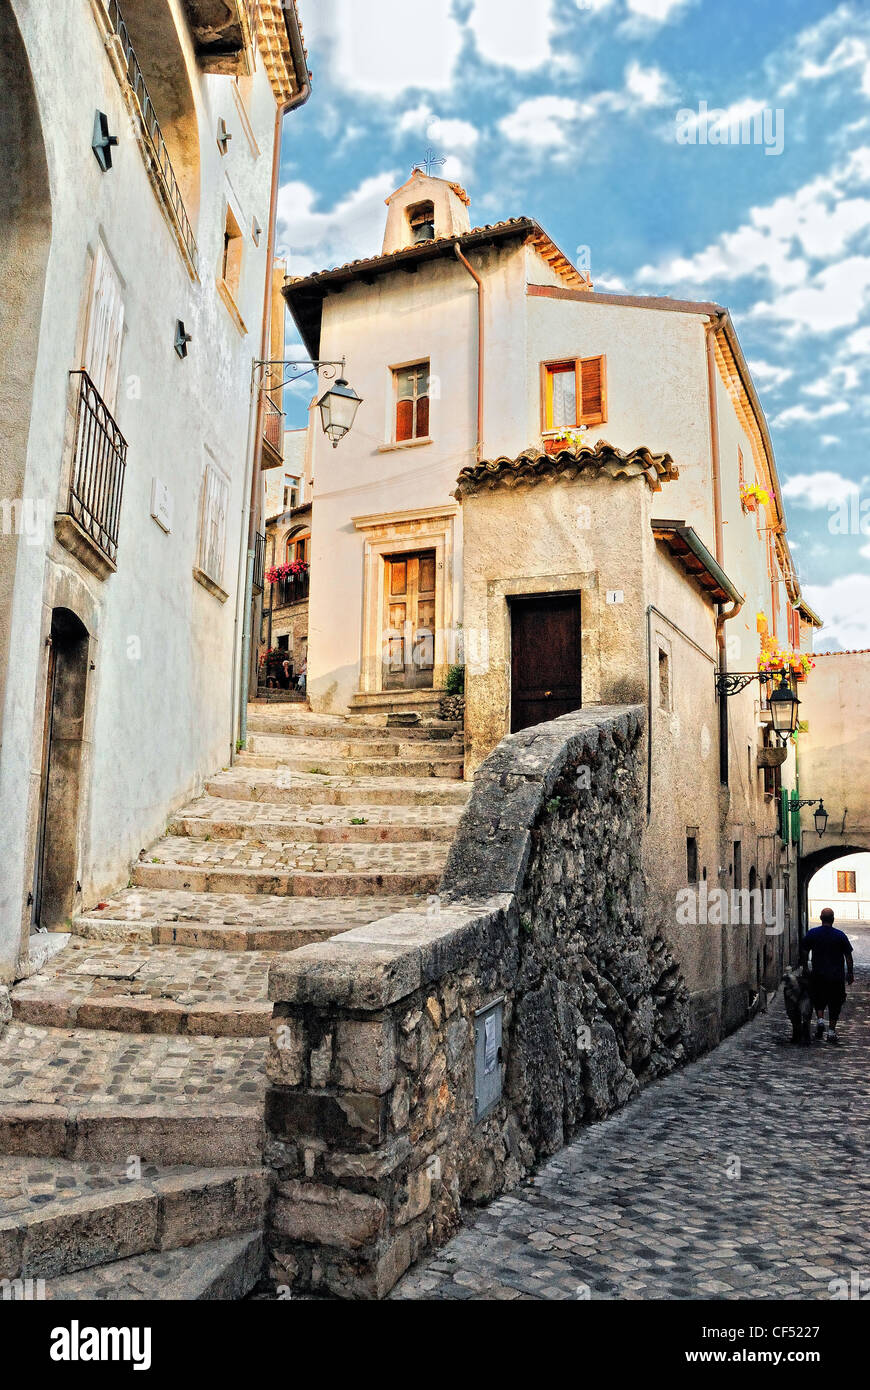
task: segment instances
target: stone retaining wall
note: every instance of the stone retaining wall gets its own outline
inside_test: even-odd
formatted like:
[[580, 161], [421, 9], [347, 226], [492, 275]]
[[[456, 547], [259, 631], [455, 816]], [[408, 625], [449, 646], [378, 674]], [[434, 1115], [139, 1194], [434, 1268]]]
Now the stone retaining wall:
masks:
[[[482, 1201], [515, 1184], [539, 1159], [558, 1150], [581, 1124], [606, 1116], [682, 1060], [686, 991], [663, 939], [645, 935], [643, 925], [641, 750], [643, 712], [637, 707], [596, 707], [507, 737], [482, 765], [449, 858], [440, 894], [430, 899], [425, 912], [407, 911], [288, 954], [269, 974], [274, 1010], [267, 1098], [267, 1157], [276, 1178], [267, 1234], [270, 1279], [292, 1290], [320, 1289], [348, 1298], [382, 1297], [424, 1248], [444, 1241], [459, 1224], [461, 1200]], [[504, 1089], [488, 1114], [475, 1123], [475, 1014], [498, 1000], [503, 1010], [501, 1049], [483, 1064]]]

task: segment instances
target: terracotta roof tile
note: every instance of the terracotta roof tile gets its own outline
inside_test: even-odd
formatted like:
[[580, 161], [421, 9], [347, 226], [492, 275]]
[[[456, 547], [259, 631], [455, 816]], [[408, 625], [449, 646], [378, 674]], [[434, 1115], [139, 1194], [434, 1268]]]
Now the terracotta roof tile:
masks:
[[549, 456], [533, 445], [514, 459], [503, 456], [464, 467], [458, 476], [455, 496], [459, 499], [470, 494], [499, 487], [531, 486], [542, 482], [553, 483], [563, 478], [571, 479], [582, 473], [607, 473], [614, 478], [643, 476], [652, 491], [660, 491], [662, 482], [678, 477], [678, 470], [669, 453], [653, 454], [647, 447], [639, 447], [626, 453], [600, 439], [594, 446], [584, 445], [575, 450], [567, 448]]

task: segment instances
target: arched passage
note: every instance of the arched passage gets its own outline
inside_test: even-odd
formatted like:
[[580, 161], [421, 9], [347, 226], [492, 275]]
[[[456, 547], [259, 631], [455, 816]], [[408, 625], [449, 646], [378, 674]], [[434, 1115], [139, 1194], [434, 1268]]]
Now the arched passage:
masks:
[[870, 843], [846, 843], [841, 845], [830, 844], [800, 858], [798, 864], [798, 908], [800, 916], [800, 936], [804, 935], [809, 925], [808, 896], [809, 884], [818, 870], [835, 860], [853, 854], [867, 853], [870, 849]]
[[9, 0], [0, 0], [0, 227], [0, 285], [0, 417], [3, 421], [4, 447], [0, 455], [0, 506], [3, 510], [0, 552], [0, 709], [2, 713], [8, 667], [16, 563], [20, 547], [15, 536], [36, 532], [49, 524], [44, 504], [26, 494], [25, 471], [47, 264], [51, 238], [51, 209], [47, 161], [35, 90], [25, 47]]

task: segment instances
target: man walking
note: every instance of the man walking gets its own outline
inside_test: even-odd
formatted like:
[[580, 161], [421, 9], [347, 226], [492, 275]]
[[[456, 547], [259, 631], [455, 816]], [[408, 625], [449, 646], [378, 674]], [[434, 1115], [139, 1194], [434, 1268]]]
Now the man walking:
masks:
[[808, 956], [813, 956], [809, 985], [811, 998], [817, 1015], [817, 1039], [825, 1036], [824, 1011], [828, 1009], [827, 1041], [833, 1044], [838, 1044], [836, 1024], [846, 996], [845, 982], [851, 985], [854, 981], [852, 946], [845, 933], [834, 927], [834, 913], [829, 907], [820, 912], [820, 925], [807, 933], [801, 945], [801, 962], [806, 967]]

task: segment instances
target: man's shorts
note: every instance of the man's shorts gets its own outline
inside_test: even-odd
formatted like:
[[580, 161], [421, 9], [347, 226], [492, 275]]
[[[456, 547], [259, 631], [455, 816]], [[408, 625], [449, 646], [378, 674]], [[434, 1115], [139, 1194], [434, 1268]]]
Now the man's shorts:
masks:
[[844, 982], [811, 975], [809, 985], [811, 998], [813, 1006], [817, 1012], [823, 1011], [825, 1007], [841, 1008], [845, 1000], [846, 994]]

